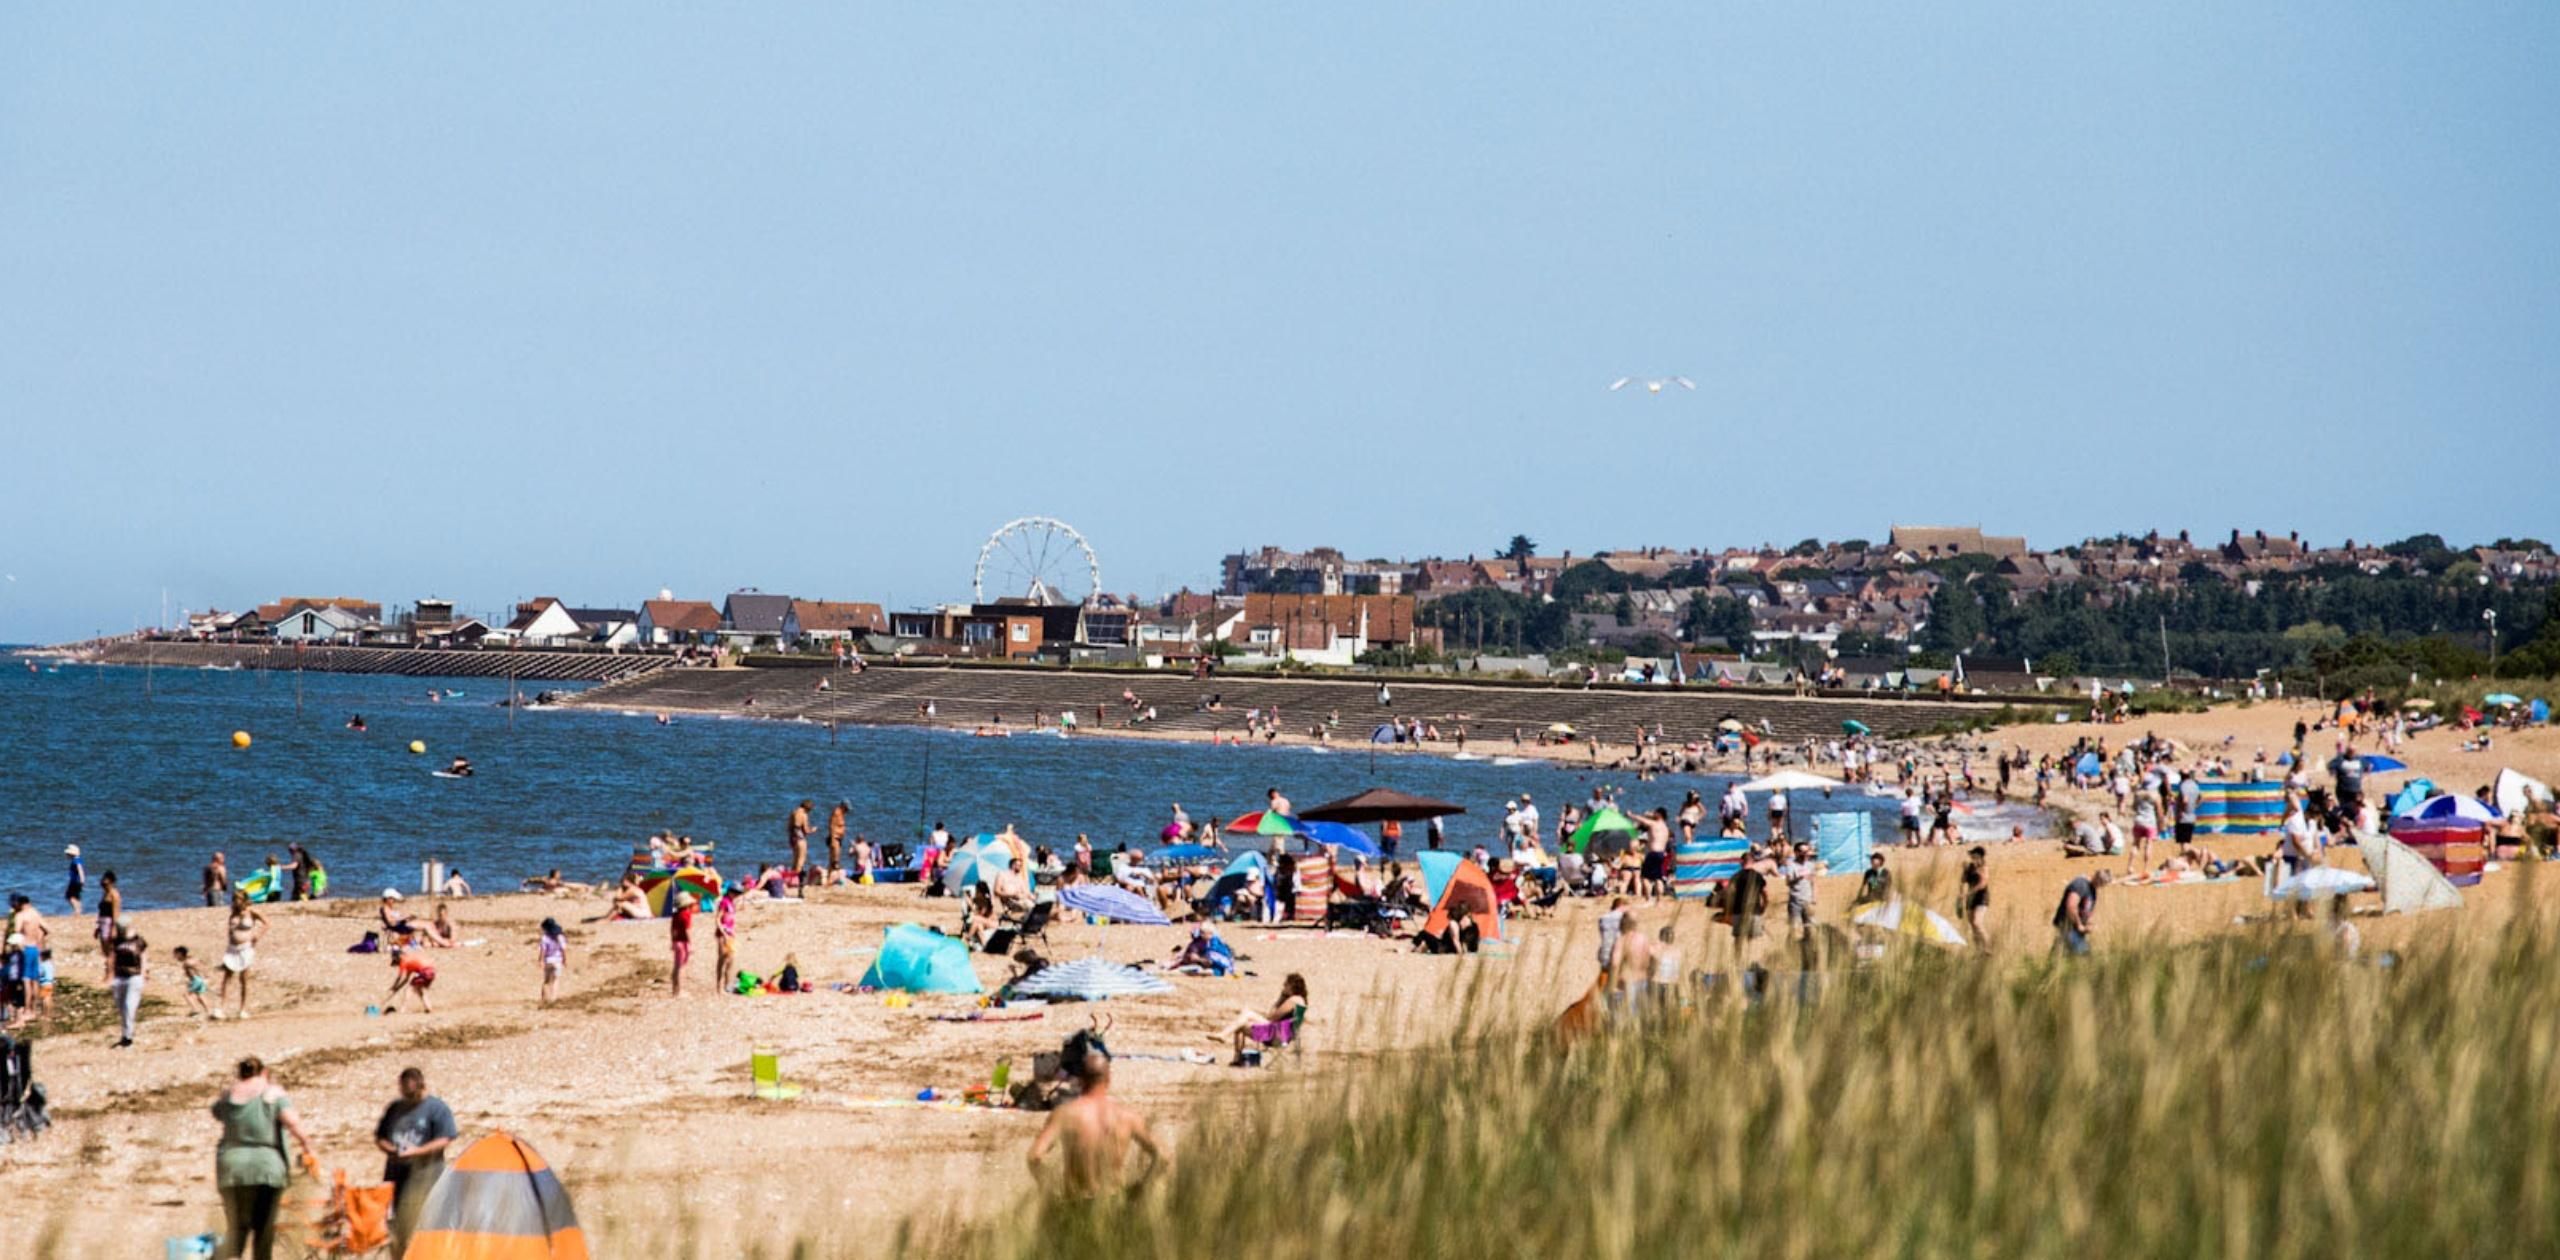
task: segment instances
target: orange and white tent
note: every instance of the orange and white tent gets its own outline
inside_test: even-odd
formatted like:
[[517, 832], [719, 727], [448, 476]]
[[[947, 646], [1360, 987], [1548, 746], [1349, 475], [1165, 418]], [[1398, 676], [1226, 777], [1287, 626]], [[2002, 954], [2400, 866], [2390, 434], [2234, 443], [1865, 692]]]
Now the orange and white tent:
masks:
[[420, 1210], [419, 1222], [404, 1260], [588, 1260], [590, 1253], [565, 1189], [542, 1157], [523, 1141], [501, 1130], [472, 1142], [451, 1159]]

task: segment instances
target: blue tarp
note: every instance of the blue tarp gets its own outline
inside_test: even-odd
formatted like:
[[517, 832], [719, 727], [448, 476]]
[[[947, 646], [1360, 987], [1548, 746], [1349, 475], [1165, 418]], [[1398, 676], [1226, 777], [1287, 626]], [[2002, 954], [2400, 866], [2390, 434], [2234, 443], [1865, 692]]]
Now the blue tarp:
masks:
[[984, 991], [972, 966], [967, 945], [961, 940], [910, 923], [887, 928], [879, 954], [861, 981], [862, 986], [877, 989], [896, 989], [910, 992], [966, 994]]
[[1873, 850], [1873, 815], [1864, 812], [1819, 813], [1812, 816], [1812, 838], [1817, 858], [1834, 873], [1863, 872], [1869, 855]]
[[2531, 701], [2528, 709], [2530, 720], [2537, 724], [2545, 724], [2549, 722], [2551, 710], [2547, 701], [2541, 698], [2537, 698]]
[[2083, 777], [2095, 777], [2102, 773], [2102, 764], [2096, 752], [2084, 752], [2075, 765], [2075, 773]]

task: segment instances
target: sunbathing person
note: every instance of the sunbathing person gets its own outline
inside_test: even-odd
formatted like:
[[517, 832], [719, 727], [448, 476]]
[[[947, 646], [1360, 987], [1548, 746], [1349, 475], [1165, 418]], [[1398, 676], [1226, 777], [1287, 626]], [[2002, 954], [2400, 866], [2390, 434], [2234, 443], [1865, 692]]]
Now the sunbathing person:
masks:
[[615, 892], [613, 902], [606, 913], [586, 921], [591, 922], [603, 920], [640, 920], [652, 917], [646, 893], [635, 875], [626, 874]]
[[458, 945], [458, 931], [453, 921], [448, 903], [439, 900], [430, 924], [420, 930], [420, 934], [426, 942], [435, 946], [449, 948]]
[[1234, 1065], [1242, 1065], [1247, 1044], [1279, 1045], [1294, 1037], [1297, 1023], [1302, 1019], [1309, 1005], [1307, 985], [1301, 974], [1292, 972], [1285, 977], [1278, 1000], [1266, 1011], [1243, 1011], [1221, 1031], [1209, 1035], [1209, 1041], [1230, 1041], [1235, 1052]]

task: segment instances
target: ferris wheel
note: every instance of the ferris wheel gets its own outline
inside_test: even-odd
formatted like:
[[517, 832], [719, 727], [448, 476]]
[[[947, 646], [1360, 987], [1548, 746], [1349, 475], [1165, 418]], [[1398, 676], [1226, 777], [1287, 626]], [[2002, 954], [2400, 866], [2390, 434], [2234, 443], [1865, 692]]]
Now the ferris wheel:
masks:
[[981, 547], [973, 578], [973, 593], [977, 603], [1005, 597], [1027, 597], [1038, 603], [1064, 605], [1087, 603], [1101, 592], [1098, 558], [1080, 533], [1057, 518], [1033, 516], [1016, 519], [999, 527]]

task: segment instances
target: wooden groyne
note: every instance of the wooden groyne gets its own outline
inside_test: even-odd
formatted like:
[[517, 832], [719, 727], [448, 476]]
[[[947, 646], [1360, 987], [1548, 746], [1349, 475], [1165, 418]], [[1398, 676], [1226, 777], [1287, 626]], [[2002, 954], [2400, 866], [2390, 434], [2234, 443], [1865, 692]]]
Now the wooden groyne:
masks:
[[1378, 677], [1288, 678], [1240, 673], [1193, 680], [1189, 675], [975, 666], [875, 666], [859, 673], [817, 667], [663, 671], [589, 690], [567, 701], [576, 705], [651, 711], [705, 712], [863, 724], [1026, 725], [1071, 709], [1086, 729], [1126, 729], [1134, 716], [1124, 690], [1157, 715], [1140, 729], [1205, 734], [1241, 733], [1249, 710], [1278, 710], [1280, 729], [1294, 735], [1337, 717], [1335, 739], [1365, 741], [1375, 726], [1392, 718], [1423, 719], [1450, 740], [1462, 726], [1472, 742], [1508, 742], [1516, 729], [1527, 740], [1558, 722], [1611, 743], [1625, 744], [1639, 725], [1674, 742], [1708, 738], [1729, 719], [1789, 740], [1836, 737], [1851, 720], [1887, 738], [1914, 735], [2026, 710], [2039, 717], [2067, 709], [2075, 702], [2066, 697], [1889, 697], [1855, 694], [1800, 696], [1781, 691], [1696, 687], [1580, 686], [1388, 678], [1389, 703], [1380, 704]]
[[181, 668], [256, 669], [423, 677], [512, 678], [527, 682], [607, 682], [628, 679], [672, 667], [674, 659], [665, 655], [557, 650], [307, 646], [127, 640], [89, 645], [66, 654], [69, 659], [115, 665]]

